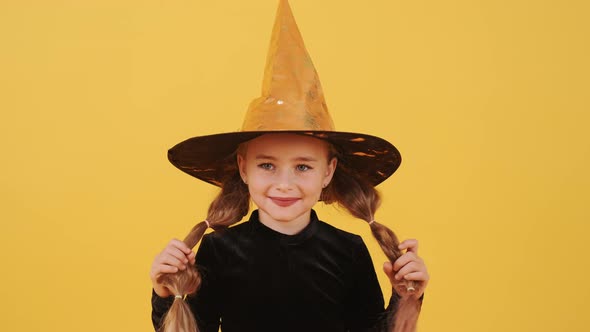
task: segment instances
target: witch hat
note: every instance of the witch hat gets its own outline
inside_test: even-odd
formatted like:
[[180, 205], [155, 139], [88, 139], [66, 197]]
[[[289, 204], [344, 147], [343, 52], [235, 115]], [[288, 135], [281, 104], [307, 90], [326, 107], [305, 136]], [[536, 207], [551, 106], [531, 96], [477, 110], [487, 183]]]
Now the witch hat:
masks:
[[246, 113], [241, 131], [194, 137], [186, 140], [176, 145], [168, 151], [168, 157], [171, 163], [184, 172], [206, 182], [219, 186], [228, 175], [233, 173], [237, 167], [235, 153], [239, 144], [265, 134], [274, 133], [291, 133], [311, 136], [330, 142], [338, 152], [339, 166], [350, 169], [373, 185], [377, 185], [394, 173], [401, 163], [401, 157], [397, 149], [389, 142], [381, 138], [365, 134], [335, 131], [334, 125], [328, 110], [318, 75], [307, 51], [287, 0], [280, 0], [272, 35], [265, 71], [261, 96], [252, 101]]

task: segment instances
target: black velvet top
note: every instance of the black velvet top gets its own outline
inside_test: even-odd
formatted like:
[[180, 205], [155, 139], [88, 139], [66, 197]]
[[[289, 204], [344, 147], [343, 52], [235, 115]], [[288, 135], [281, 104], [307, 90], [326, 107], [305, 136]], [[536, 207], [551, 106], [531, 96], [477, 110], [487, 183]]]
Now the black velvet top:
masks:
[[[259, 221], [258, 212], [254, 211], [248, 221], [221, 232], [215, 232], [204, 236], [196, 256], [196, 263], [203, 276], [202, 285], [197, 294], [186, 299], [194, 312], [201, 332], [217, 332], [221, 323], [222, 332], [307, 331], [335, 332], [348, 331], [385, 331], [392, 309], [396, 307], [398, 297], [394, 291], [387, 310], [384, 310], [384, 300], [368, 250], [360, 236], [345, 232], [319, 220], [314, 210], [309, 225], [296, 235], [286, 235], [268, 228]], [[173, 297], [162, 298], [152, 292], [152, 319], [155, 329], [159, 328], [161, 320], [173, 301]]]

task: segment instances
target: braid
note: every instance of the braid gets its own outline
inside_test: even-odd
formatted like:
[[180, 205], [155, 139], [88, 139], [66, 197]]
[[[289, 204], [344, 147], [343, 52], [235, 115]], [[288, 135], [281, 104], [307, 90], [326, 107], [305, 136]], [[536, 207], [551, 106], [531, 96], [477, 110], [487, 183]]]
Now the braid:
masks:
[[[194, 226], [184, 240], [189, 248], [195, 247], [201, 239], [209, 226], [216, 231], [221, 231], [238, 222], [249, 212], [249, 194], [247, 186], [243, 183], [237, 168], [221, 185], [221, 191], [209, 206], [207, 217], [205, 221], [200, 222]], [[201, 275], [194, 266], [190, 266], [173, 274], [166, 274], [162, 276], [162, 282], [176, 297], [166, 316], [160, 329], [161, 332], [198, 332], [199, 330], [189, 305], [181, 297], [196, 293], [201, 283]]]
[[393, 231], [384, 225], [379, 223], [374, 220], [375, 213], [381, 203], [380, 195], [374, 187], [365, 181], [355, 176], [340, 163], [339, 164], [330, 184], [324, 191], [322, 199], [328, 204], [336, 202], [347, 210], [352, 215], [369, 223], [373, 235], [388, 259], [393, 263], [401, 256], [401, 252], [398, 248], [399, 240]]
[[[370, 226], [372, 234], [379, 244], [383, 252], [392, 264], [403, 254], [398, 247], [400, 242], [394, 232], [386, 226], [374, 220], [375, 213], [382, 201], [378, 192], [372, 185], [355, 175], [350, 171], [340, 161], [329, 186], [325, 188], [321, 198], [326, 204], [335, 203], [344, 208], [352, 215], [367, 222]], [[402, 298], [398, 301], [394, 310], [394, 316], [390, 318], [388, 331], [399, 332], [415, 332], [420, 307], [415, 305], [411, 300]], [[400, 281], [396, 288], [408, 289], [413, 288], [413, 282], [409, 281]]]

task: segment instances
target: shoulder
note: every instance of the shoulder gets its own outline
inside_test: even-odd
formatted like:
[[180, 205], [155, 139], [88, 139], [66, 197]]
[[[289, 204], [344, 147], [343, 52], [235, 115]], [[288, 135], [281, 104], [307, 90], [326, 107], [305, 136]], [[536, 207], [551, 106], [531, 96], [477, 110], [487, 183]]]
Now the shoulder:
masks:
[[362, 238], [362, 237], [356, 234], [345, 231], [323, 221], [319, 220], [318, 225], [317, 237], [326, 241], [328, 241], [344, 248], [350, 248], [358, 250], [360, 248], [366, 247]]
[[246, 222], [234, 226], [222, 231], [216, 231], [205, 234], [201, 240], [197, 253], [197, 261], [201, 264], [214, 264], [210, 262], [224, 263], [222, 264], [228, 263], [228, 260], [242, 252], [244, 248], [252, 247], [254, 242], [251, 236], [248, 236], [249, 230], [249, 224]]
[[318, 230], [316, 234], [317, 248], [321, 248], [320, 252], [329, 253], [332, 258], [339, 263], [342, 267], [347, 266], [355, 271], [361, 271], [372, 266], [372, 259], [367, 247], [362, 237], [356, 234], [345, 231], [323, 221], [318, 221]]
[[238, 224], [221, 231], [215, 231], [204, 235], [202, 241], [203, 243], [207, 242], [211, 245], [222, 245], [226, 243], [231, 243], [232, 241], [241, 240], [248, 238], [248, 234], [250, 233], [252, 228], [250, 222], [243, 222]]

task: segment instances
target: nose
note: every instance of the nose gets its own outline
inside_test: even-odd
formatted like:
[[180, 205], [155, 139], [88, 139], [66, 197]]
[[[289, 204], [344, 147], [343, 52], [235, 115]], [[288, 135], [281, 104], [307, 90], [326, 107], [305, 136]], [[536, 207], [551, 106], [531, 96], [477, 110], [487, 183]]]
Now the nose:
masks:
[[276, 183], [276, 188], [280, 191], [284, 192], [289, 191], [293, 189], [294, 181], [294, 175], [292, 171], [288, 169], [284, 169], [286, 170], [283, 170], [277, 174]]

